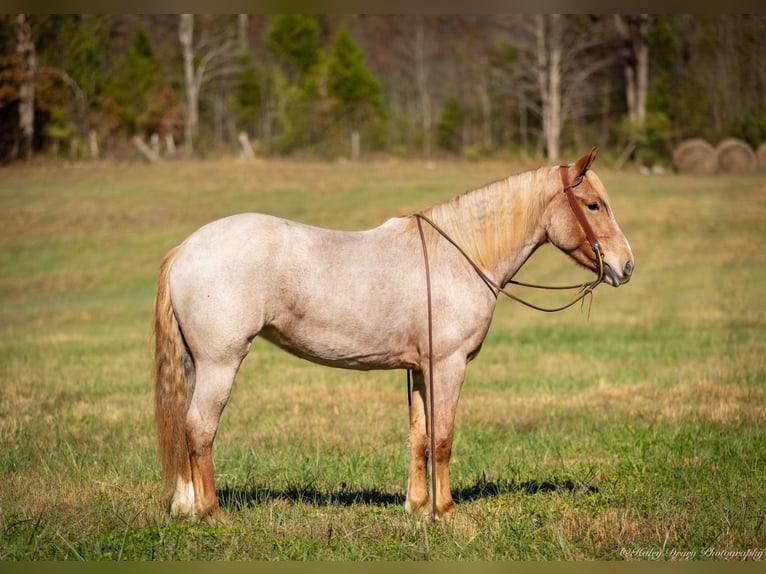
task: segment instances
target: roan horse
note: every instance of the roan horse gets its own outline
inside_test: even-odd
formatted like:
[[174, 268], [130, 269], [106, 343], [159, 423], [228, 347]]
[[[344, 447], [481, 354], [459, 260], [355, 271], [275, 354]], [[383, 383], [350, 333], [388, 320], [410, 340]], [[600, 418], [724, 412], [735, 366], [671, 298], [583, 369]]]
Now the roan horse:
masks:
[[[599, 273], [599, 279], [616, 287], [630, 280], [634, 264], [631, 249], [613, 216], [603, 184], [590, 168], [598, 149], [594, 149], [575, 163], [527, 171], [465, 193], [413, 216], [394, 217], [375, 229], [358, 232], [327, 230], [261, 214], [238, 214], [203, 226], [165, 256], [161, 266], [154, 312], [155, 360], [155, 411], [164, 476], [174, 491], [169, 506], [171, 514], [223, 520], [215, 492], [212, 451], [217, 428], [238, 370], [256, 334], [302, 358], [325, 365], [359, 370], [406, 369], [413, 373], [409, 436], [410, 461], [405, 510], [441, 519], [455, 510], [448, 479], [456, 409], [467, 363], [477, 355], [486, 336], [500, 291], [538, 247], [549, 241], [581, 265]], [[427, 480], [427, 460], [431, 457], [431, 486]]]

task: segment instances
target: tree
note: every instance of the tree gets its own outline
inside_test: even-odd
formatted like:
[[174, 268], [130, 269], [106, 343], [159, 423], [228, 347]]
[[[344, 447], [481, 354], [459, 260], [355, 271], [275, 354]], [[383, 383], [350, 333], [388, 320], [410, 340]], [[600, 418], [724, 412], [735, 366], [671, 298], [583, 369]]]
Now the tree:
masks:
[[235, 111], [242, 126], [246, 131], [249, 127], [251, 132], [257, 124], [262, 105], [260, 73], [251, 54], [244, 54], [240, 60], [240, 69], [236, 77], [236, 84], [232, 97]]
[[651, 18], [647, 13], [634, 16], [613, 15], [615, 26], [622, 44], [621, 50], [625, 81], [625, 96], [627, 108], [630, 134], [628, 143], [617, 162], [619, 167], [628, 158], [644, 135], [646, 119], [649, 70], [649, 35], [651, 27]]
[[[21, 123], [17, 121], [10, 132], [15, 140], [13, 156], [30, 157], [33, 152], [53, 140], [54, 150], [60, 141], [68, 139], [73, 149], [77, 149], [88, 131], [88, 105], [92, 101], [78, 83], [89, 74], [91, 79], [100, 75], [99, 64], [83, 57], [83, 42], [92, 44], [100, 40], [98, 34], [80, 33], [86, 19], [76, 15], [35, 16], [33, 28], [27, 15], [17, 15], [7, 19], [0, 17], [0, 51], [2, 47], [2, 24], [10, 21], [9, 29], [16, 40], [14, 53], [12, 61], [5, 59], [6, 65], [10, 63], [10, 82], [5, 86], [6, 98], [12, 93], [13, 108], [23, 116], [26, 127], [20, 129]], [[17, 42], [22, 34], [22, 45]], [[35, 64], [30, 67], [30, 60]]]
[[198, 73], [200, 68], [195, 68], [193, 39], [194, 25], [194, 14], [181, 14], [179, 22], [179, 38], [183, 53], [186, 101], [184, 124], [184, 142], [186, 155], [191, 156], [193, 149], [193, 140], [197, 132], [198, 126], [199, 92], [202, 74]]
[[[432, 145], [458, 147], [471, 156], [508, 145], [553, 157], [573, 146], [600, 144], [613, 157], [621, 153], [646, 161], [660, 162], [680, 139], [702, 137], [714, 144], [727, 136], [744, 138], [755, 148], [766, 138], [766, 66], [754, 65], [766, 60], [766, 17], [746, 14], [698, 15], [366, 15], [90, 15], [70, 14], [28, 15], [0, 14], [0, 146], [3, 158], [24, 158], [41, 149], [68, 143], [73, 154], [93, 131], [109, 139], [103, 151], [119, 149], [118, 141], [136, 132], [166, 134], [177, 127], [186, 134], [187, 150], [211, 144], [206, 134], [215, 133], [215, 141], [234, 144], [238, 126], [261, 140], [263, 149], [335, 156], [347, 147], [347, 130], [358, 128], [367, 146], [376, 145], [394, 153], [431, 155]], [[339, 87], [345, 82], [355, 89], [378, 83], [377, 95], [357, 105], [351, 87]], [[462, 109], [462, 125], [457, 125], [456, 104]]]
[[766, 20], [762, 16], [723, 14], [716, 17], [691, 15], [666, 15], [656, 16], [650, 32], [650, 75], [647, 107], [649, 111], [665, 114], [670, 122], [669, 129], [674, 142], [693, 137], [702, 137], [714, 143], [731, 136], [748, 139], [752, 144], [760, 144], [761, 136], [751, 131], [753, 127], [766, 125], [766, 72], [760, 64], [766, 57]]
[[290, 79], [294, 83], [300, 83], [315, 73], [321, 58], [319, 38], [319, 27], [314, 17], [295, 14], [283, 14], [275, 16], [267, 34], [267, 43], [272, 52], [278, 56]]
[[148, 34], [140, 23], [135, 30], [132, 43], [125, 55], [117, 60], [110, 82], [109, 92], [119, 108], [119, 116], [122, 124], [131, 135], [146, 131], [149, 124], [149, 95], [158, 87], [160, 80], [157, 63]]
[[459, 101], [455, 96], [451, 96], [446, 101], [442, 111], [441, 116], [437, 125], [437, 145], [442, 148], [451, 152], [456, 153], [460, 152], [462, 141], [461, 131], [464, 119], [464, 111]]
[[560, 149], [560, 136], [562, 121], [562, 111], [561, 90], [562, 70], [561, 65], [563, 48], [562, 43], [562, 17], [558, 13], [549, 15], [537, 15], [535, 19], [535, 31], [537, 50], [537, 75], [538, 87], [542, 105], [542, 123], [547, 157], [552, 160], [558, 160]]
[[622, 47], [621, 51], [625, 78], [625, 90], [628, 113], [629, 118], [641, 127], [646, 117], [646, 102], [648, 86], [649, 51], [649, 34], [651, 27], [651, 17], [647, 13], [633, 16], [614, 15], [615, 26], [622, 41]]
[[416, 22], [414, 45], [415, 67], [415, 75], [421, 104], [422, 118], [422, 122], [424, 137], [424, 153], [427, 158], [431, 156], [431, 127], [432, 123], [431, 100], [431, 96], [429, 86], [430, 57], [426, 29], [423, 16], [418, 16]]
[[517, 80], [522, 94], [531, 96], [526, 99], [530, 110], [541, 119], [541, 144], [548, 158], [555, 161], [560, 157], [562, 130], [567, 123], [594, 114], [592, 103], [598, 91], [597, 76], [614, 61], [614, 55], [609, 51], [602, 50], [606, 39], [602, 19], [576, 15], [545, 14], [532, 17], [514, 16], [508, 29], [508, 40], [516, 49], [519, 64], [516, 68]]
[[37, 66], [35, 45], [32, 38], [32, 30], [26, 14], [18, 14], [15, 20], [15, 29], [17, 41], [16, 51], [21, 62], [23, 71], [20, 78], [18, 111], [19, 115], [19, 131], [20, 135], [18, 148], [20, 157], [26, 160], [31, 159], [33, 154], [35, 98], [35, 75]]
[[278, 65], [274, 67], [273, 81], [276, 117], [281, 131], [276, 142], [281, 152], [290, 152], [299, 147], [310, 147], [323, 139], [329, 129], [330, 117], [323, 101], [324, 95], [320, 93], [320, 85], [321, 49], [319, 39], [319, 26], [315, 18], [309, 16], [289, 14], [275, 16], [266, 34], [266, 40], [270, 51], [276, 58]]
[[[81, 15], [70, 20], [70, 26], [59, 26], [60, 44], [68, 45], [68, 50], [64, 51], [65, 56], [60, 65], [71, 76], [71, 83], [62, 77], [76, 97], [67, 99], [68, 116], [73, 117], [79, 132], [79, 138], [88, 137], [91, 147], [91, 157], [98, 157], [98, 132], [103, 135], [111, 130], [108, 122], [104, 122], [103, 101], [112, 75], [108, 75], [106, 61], [113, 49], [110, 34], [110, 17], [106, 15]], [[119, 70], [119, 66], [111, 66], [115, 70]]]
[[358, 157], [358, 142], [360, 125], [372, 118], [383, 116], [383, 109], [380, 85], [365, 65], [364, 56], [344, 26], [336, 35], [332, 51], [328, 63], [328, 93], [333, 99], [334, 110], [338, 117], [350, 124], [352, 135], [352, 157]]
[[185, 108], [184, 125], [185, 152], [187, 156], [191, 156], [193, 149], [193, 141], [197, 135], [199, 124], [199, 104], [200, 92], [204, 81], [227, 74], [232, 74], [237, 68], [230, 63], [236, 54], [235, 46], [237, 45], [236, 33], [225, 31], [211, 39], [206, 39], [195, 45], [194, 34], [194, 14], [181, 14], [179, 21], [179, 37], [184, 63], [184, 69], [186, 104]]

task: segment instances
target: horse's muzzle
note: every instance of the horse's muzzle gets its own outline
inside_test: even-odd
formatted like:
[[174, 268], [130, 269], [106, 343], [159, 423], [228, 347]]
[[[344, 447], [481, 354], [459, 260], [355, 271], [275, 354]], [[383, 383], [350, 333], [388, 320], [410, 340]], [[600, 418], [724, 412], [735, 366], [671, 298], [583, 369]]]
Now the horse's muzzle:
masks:
[[623, 284], [627, 283], [631, 279], [634, 268], [634, 264], [632, 260], [628, 260], [623, 266], [620, 274], [608, 263], [604, 263], [605, 277], [607, 282], [614, 287], [618, 287]]

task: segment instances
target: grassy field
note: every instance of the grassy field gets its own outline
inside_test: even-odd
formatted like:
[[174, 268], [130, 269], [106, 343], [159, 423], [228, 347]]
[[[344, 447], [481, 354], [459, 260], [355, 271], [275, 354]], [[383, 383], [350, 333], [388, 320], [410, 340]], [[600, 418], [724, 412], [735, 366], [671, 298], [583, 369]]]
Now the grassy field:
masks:
[[[404, 372], [361, 373], [317, 367], [256, 342], [239, 375], [216, 442], [218, 494], [230, 524], [208, 525], [169, 518], [165, 513], [153, 430], [150, 319], [157, 267], [164, 253], [205, 222], [239, 211], [261, 211], [323, 226], [361, 230], [523, 168], [503, 163], [437, 163], [433, 170], [416, 161], [352, 164], [214, 161], [147, 166], [122, 164], [15, 166], [0, 172], [0, 559], [193, 560], [251, 559], [260, 560], [737, 559], [763, 559], [766, 543], [766, 310], [766, 177], [649, 176], [598, 169], [637, 259], [634, 280], [621, 289], [598, 288], [590, 313], [577, 307], [555, 315], [540, 314], [503, 299], [481, 355], [470, 364], [458, 414], [451, 474], [459, 515], [445, 524], [429, 524], [405, 514], [407, 402]], [[572, 282], [588, 277], [552, 249], [542, 249], [518, 275], [532, 281]], [[553, 305], [558, 295], [531, 293], [529, 298]]]

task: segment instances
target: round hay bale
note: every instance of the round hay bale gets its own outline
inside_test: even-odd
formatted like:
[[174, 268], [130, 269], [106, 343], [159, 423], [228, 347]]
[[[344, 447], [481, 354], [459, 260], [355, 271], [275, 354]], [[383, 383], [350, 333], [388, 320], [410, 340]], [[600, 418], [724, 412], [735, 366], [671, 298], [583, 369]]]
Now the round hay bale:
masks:
[[703, 139], [695, 138], [681, 142], [675, 149], [673, 153], [673, 165], [677, 172], [682, 173], [713, 173], [716, 168], [716, 155], [715, 148]]
[[758, 166], [760, 171], [766, 172], [766, 142], [764, 142], [759, 145], [756, 152], [756, 155], [758, 159]]
[[757, 156], [750, 146], [742, 140], [735, 138], [727, 138], [720, 142], [716, 147], [716, 154], [717, 172], [735, 174], [740, 173], [751, 173], [757, 171], [758, 161]]

